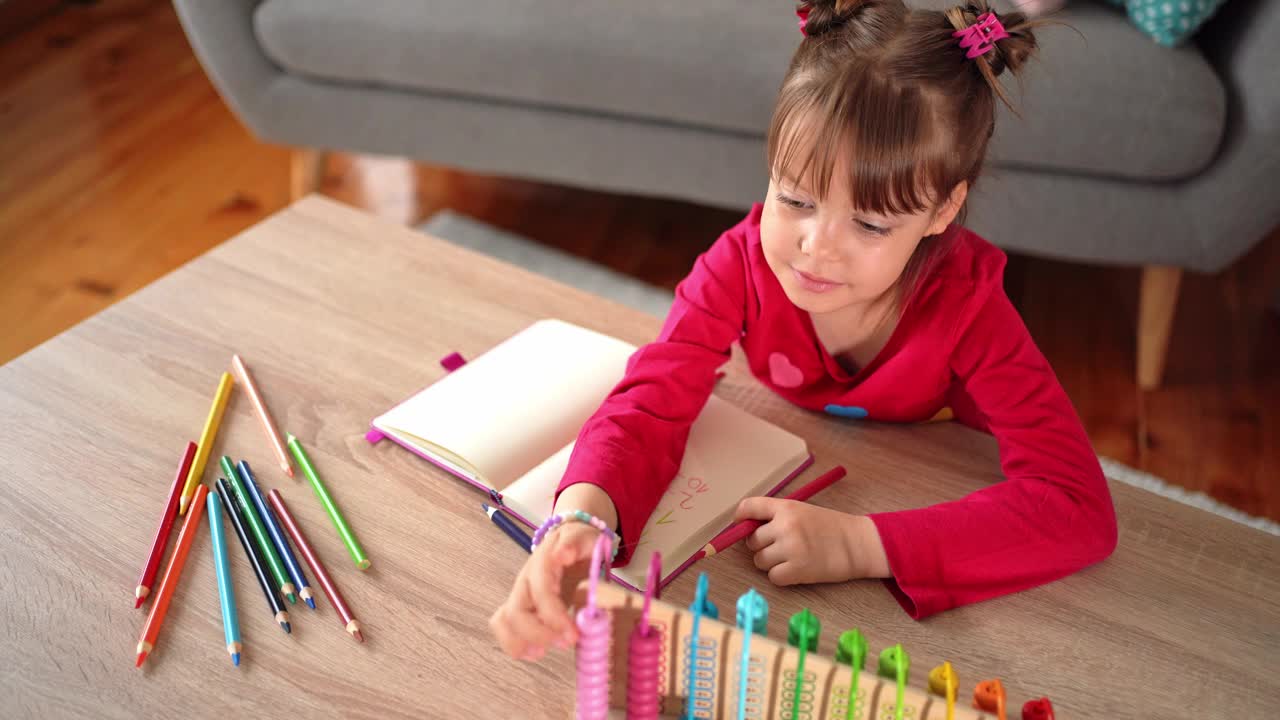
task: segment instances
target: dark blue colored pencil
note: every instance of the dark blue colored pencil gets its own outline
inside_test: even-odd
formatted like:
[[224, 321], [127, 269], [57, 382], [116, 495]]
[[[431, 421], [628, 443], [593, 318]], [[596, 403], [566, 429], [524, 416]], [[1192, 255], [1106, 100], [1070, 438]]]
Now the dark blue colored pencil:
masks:
[[264, 524], [293, 582], [298, 588], [298, 594], [312, 610], [316, 609], [313, 594], [279, 522], [274, 513], [265, 501], [250, 467], [245, 460], [241, 460], [236, 466], [252, 502]]
[[528, 553], [531, 549], [532, 539], [513, 521], [498, 509], [482, 503], [482, 507], [493, 523], [501, 529]]

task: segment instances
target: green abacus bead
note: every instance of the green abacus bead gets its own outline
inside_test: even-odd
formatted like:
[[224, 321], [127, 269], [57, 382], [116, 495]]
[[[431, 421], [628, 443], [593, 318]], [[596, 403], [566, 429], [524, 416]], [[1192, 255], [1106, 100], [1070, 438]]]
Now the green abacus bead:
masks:
[[900, 644], [884, 649], [879, 658], [878, 674], [883, 677], [896, 680], [900, 674], [905, 679], [909, 671], [910, 661], [907, 653]]
[[856, 629], [846, 631], [840, 635], [837, 642], [836, 655], [837, 662], [850, 665], [859, 670], [865, 669], [865, 663], [868, 652], [868, 645], [865, 637]]
[[820, 621], [806, 608], [790, 617], [788, 628], [788, 644], [797, 648], [803, 647], [810, 652], [816, 652], [820, 630]]

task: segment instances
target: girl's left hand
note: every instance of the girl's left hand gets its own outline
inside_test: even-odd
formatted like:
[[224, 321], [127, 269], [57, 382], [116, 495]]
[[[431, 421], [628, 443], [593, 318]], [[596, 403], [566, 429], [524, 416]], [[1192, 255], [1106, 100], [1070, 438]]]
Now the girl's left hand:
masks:
[[[871, 576], [887, 576], [887, 560], [876, 529], [870, 519], [864, 516], [855, 516], [803, 502], [765, 497], [751, 497], [742, 501], [735, 512], [735, 520], [757, 520], [765, 523], [747, 538], [746, 545], [753, 553], [756, 567], [767, 572], [770, 581], [777, 585], [842, 581]], [[883, 575], [876, 573], [882, 565], [885, 569]]]

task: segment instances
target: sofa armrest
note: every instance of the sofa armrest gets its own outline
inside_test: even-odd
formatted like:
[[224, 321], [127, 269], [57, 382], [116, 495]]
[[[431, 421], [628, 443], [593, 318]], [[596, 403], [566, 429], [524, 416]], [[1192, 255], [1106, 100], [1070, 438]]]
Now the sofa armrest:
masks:
[[1227, 128], [1217, 157], [1205, 172], [1187, 184], [1185, 198], [1206, 256], [1220, 259], [1210, 263], [1219, 267], [1242, 255], [1280, 223], [1280, 203], [1275, 202], [1275, 188], [1280, 187], [1280, 45], [1280, 3], [1273, 0], [1230, 0], [1197, 37], [1197, 42], [1220, 75], [1228, 94]]
[[226, 103], [244, 124], [260, 138], [266, 136], [265, 119], [268, 108], [268, 96], [273, 83], [284, 74], [263, 52], [254, 31], [254, 13], [261, 0], [174, 0], [174, 5], [189, 41], [204, 69]]

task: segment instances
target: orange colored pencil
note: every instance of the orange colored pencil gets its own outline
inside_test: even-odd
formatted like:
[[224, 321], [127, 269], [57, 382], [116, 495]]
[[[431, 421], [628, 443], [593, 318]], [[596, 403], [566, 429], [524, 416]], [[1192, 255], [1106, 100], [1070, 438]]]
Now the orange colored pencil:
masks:
[[293, 469], [276, 425], [263, 400], [245, 364], [238, 354], [234, 354], [232, 360], [233, 371], [246, 391], [258, 415], [281, 470], [290, 477], [294, 477]]
[[155, 599], [141, 633], [137, 647], [137, 654], [136, 666], [141, 668], [149, 652], [153, 649], [170, 602], [204, 512], [207, 487], [201, 483], [197, 488], [180, 532], [175, 549], [159, 586]]

